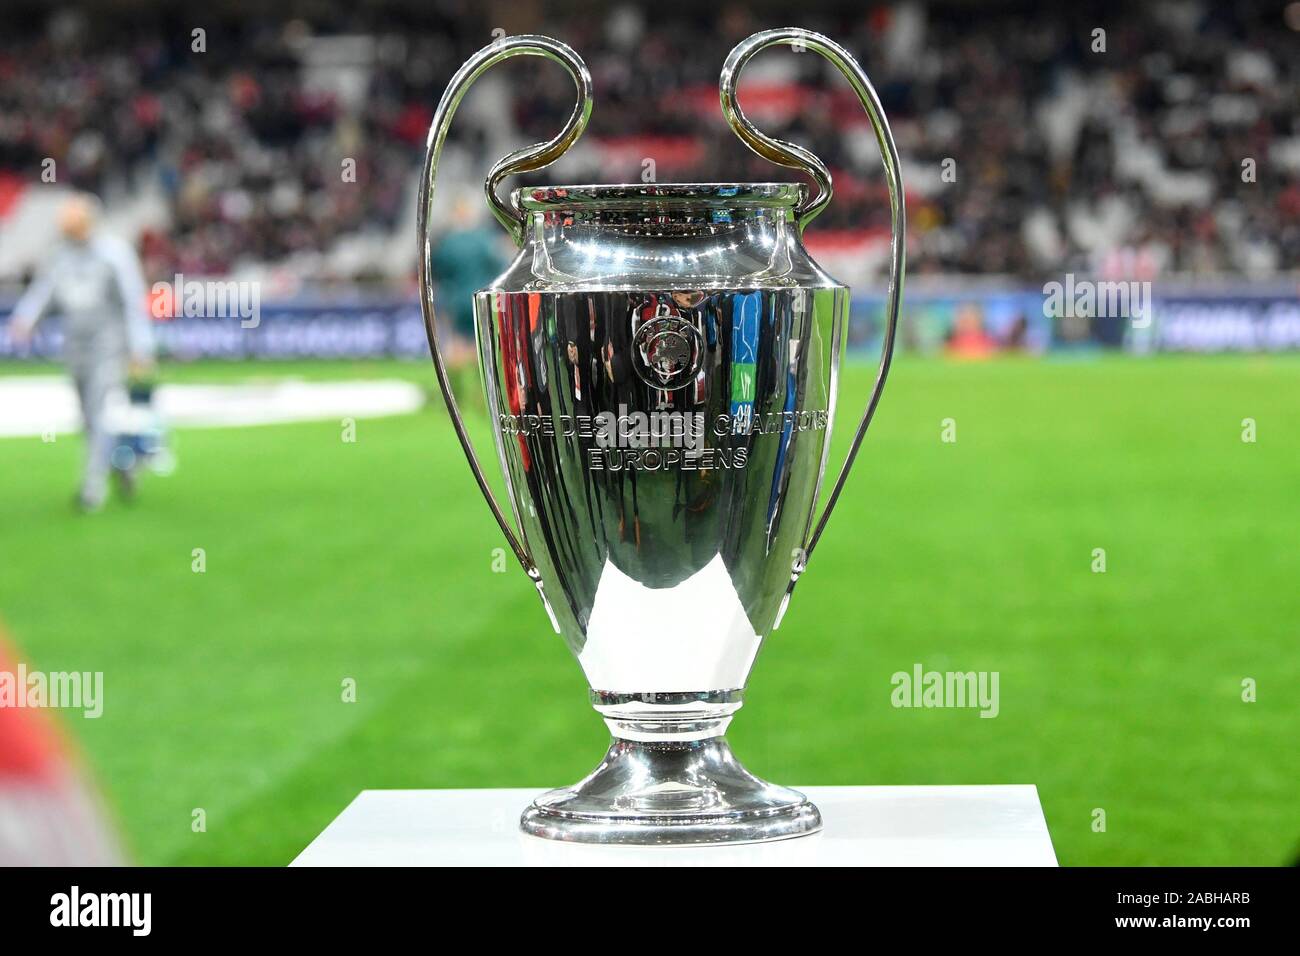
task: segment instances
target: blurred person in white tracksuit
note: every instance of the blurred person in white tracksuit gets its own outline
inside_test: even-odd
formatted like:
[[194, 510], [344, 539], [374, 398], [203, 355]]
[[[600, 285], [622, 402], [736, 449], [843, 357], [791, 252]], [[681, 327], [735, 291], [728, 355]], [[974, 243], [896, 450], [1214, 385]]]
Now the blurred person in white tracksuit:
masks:
[[83, 418], [86, 447], [85, 468], [77, 502], [81, 510], [94, 511], [102, 505], [107, 493], [112, 437], [104, 427], [107, 402], [123, 392], [128, 374], [136, 378], [150, 374], [154, 365], [154, 344], [147, 304], [146, 288], [138, 258], [129, 243], [97, 228], [98, 203], [91, 197], [78, 195], [68, 199], [59, 212], [59, 226], [64, 242], [54, 251], [15, 306], [9, 325], [11, 338], [20, 346], [29, 343], [37, 323], [49, 313], [61, 316], [63, 335], [63, 358], [75, 385]]

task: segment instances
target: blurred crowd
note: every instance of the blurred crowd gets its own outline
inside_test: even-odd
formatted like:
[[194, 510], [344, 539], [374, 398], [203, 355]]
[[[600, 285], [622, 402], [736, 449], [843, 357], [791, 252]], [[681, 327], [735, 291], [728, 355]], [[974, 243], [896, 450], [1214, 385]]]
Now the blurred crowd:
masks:
[[[828, 33], [854, 52], [871, 74], [893, 125], [909, 186], [910, 273], [989, 273], [1028, 276], [1070, 268], [1144, 274], [1276, 274], [1300, 263], [1300, 5], [1190, 2], [1118, 7], [899, 3], [826, 14], [764, 16], [739, 6], [665, 4], [652, 15], [616, 5], [594, 15], [560, 6], [526, 27], [564, 39], [585, 57], [595, 77], [596, 107], [585, 139], [611, 147], [584, 152], [589, 180], [630, 182], [643, 176], [639, 158], [620, 160], [616, 144], [633, 135], [661, 181], [772, 180], [790, 176], [741, 148], [721, 119], [715, 92], [720, 66], [730, 46], [749, 33], [788, 20]], [[199, 52], [187, 17], [135, 18], [130, 24], [66, 10], [0, 36], [0, 172], [37, 181], [43, 158], [56, 159], [64, 182], [97, 191], [160, 187], [170, 222], [140, 238], [147, 274], [224, 273], [250, 258], [273, 263], [366, 233], [392, 233], [403, 220], [432, 110], [455, 67], [492, 36], [492, 17], [476, 4], [443, 2], [422, 9], [399, 4], [341, 8], [325, 19], [241, 18], [207, 26]], [[889, 228], [881, 176], [854, 98], [841, 78], [818, 57], [797, 58], [781, 89], [766, 89], [768, 133], [809, 146], [836, 174], [837, 199], [814, 227], [851, 233]], [[551, 137], [571, 111], [572, 84], [558, 69], [507, 64], [513, 95], [506, 118], [523, 143]], [[322, 80], [322, 39], [366, 38], [351, 58], [368, 64], [352, 90]], [[485, 171], [501, 130], [472, 115], [453, 134]]]

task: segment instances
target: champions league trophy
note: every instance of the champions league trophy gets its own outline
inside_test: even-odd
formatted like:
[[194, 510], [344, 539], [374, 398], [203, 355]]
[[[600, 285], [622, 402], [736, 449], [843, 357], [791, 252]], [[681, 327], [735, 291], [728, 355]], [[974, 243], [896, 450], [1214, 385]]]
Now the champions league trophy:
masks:
[[[728, 123], [746, 145], [773, 163], [811, 173], [818, 193], [796, 184], [593, 185], [520, 189], [503, 202], [495, 189], [506, 176], [547, 167], [580, 137], [592, 109], [591, 76], [575, 51], [541, 35], [504, 38], [480, 50], [454, 75], [431, 124], [420, 201], [420, 293], [433, 360], [454, 427], [486, 501], [559, 633], [577, 658], [614, 740], [600, 765], [580, 783], [542, 795], [522, 814], [521, 829], [536, 836], [581, 843], [690, 844], [767, 841], [818, 831], [821, 815], [803, 794], [753, 777], [734, 757], [724, 737], [763, 639], [776, 629], [841, 492], [880, 397], [891, 359], [904, 267], [904, 197], [896, 149], [874, 88], [849, 52], [817, 33], [789, 28], [755, 34], [731, 51], [721, 73], [721, 105]], [[870, 119], [885, 167], [893, 225], [891, 268], [883, 347], [876, 382], [845, 461], [817, 517], [836, 407], [838, 369], [846, 334], [850, 291], [813, 262], [800, 239], [805, 228], [831, 201], [831, 176], [815, 154], [759, 132], [736, 103], [737, 78], [753, 54], [777, 44], [818, 52], [846, 76]], [[563, 65], [576, 82], [578, 102], [564, 129], [551, 141], [512, 153], [493, 166], [485, 183], [488, 205], [521, 250], [506, 272], [474, 298], [479, 356], [511, 520], [493, 495], [460, 415], [439, 346], [429, 279], [429, 220], [439, 157], [451, 118], [469, 86], [492, 65], [515, 55], [541, 56]]]

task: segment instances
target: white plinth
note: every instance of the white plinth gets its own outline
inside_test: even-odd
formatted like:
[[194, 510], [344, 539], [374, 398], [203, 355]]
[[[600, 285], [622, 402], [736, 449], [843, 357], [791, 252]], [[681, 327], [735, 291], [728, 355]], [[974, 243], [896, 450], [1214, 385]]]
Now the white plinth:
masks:
[[963, 786], [799, 787], [821, 810], [825, 827], [819, 834], [766, 844], [692, 847], [614, 847], [562, 844], [518, 832], [519, 815], [542, 789], [364, 791], [292, 862], [294, 866], [526, 865], [734, 866], [738, 865], [1053, 866], [1057, 863], [1036, 789], [1033, 785]]

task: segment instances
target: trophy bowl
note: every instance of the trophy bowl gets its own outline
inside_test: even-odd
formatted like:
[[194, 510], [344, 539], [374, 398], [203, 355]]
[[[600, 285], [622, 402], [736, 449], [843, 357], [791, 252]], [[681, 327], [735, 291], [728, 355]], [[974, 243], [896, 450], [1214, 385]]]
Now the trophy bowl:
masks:
[[[454, 426], [490, 509], [587, 679], [593, 705], [611, 730], [612, 743], [598, 767], [580, 783], [540, 795], [520, 821], [527, 834], [571, 842], [675, 845], [773, 840], [813, 833], [821, 827], [820, 814], [802, 793], [755, 778], [733, 756], [725, 737], [764, 637], [776, 630], [862, 443], [888, 373], [901, 290], [904, 244], [903, 196], [896, 151], [875, 93], [851, 55], [824, 37], [796, 28], [760, 33], [738, 45], [724, 64], [720, 95], [725, 116], [743, 141], [766, 159], [810, 173], [819, 189], [784, 183], [581, 185], [524, 188], [501, 200], [496, 187], [505, 176], [552, 163], [581, 134], [591, 110], [590, 76], [573, 50], [547, 37], [507, 37], [479, 51], [454, 77], [432, 121], [420, 208], [421, 298], [435, 368]], [[894, 229], [884, 344], [875, 386], [843, 467], [819, 515], [848, 315], [849, 290], [822, 270], [803, 247], [802, 230], [831, 200], [831, 177], [815, 155], [757, 132], [736, 104], [736, 78], [751, 55], [776, 43], [816, 50], [837, 66], [857, 91], [877, 135], [889, 183]], [[544, 56], [562, 64], [574, 78], [579, 100], [566, 128], [553, 140], [510, 155], [494, 166], [485, 184], [489, 205], [520, 248], [506, 272], [473, 297], [478, 351], [508, 511], [497, 504], [466, 432], [441, 355], [428, 277], [430, 205], [441, 146], [455, 106], [474, 79], [498, 60], [520, 54]]]

